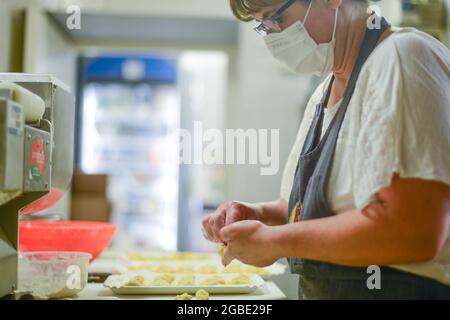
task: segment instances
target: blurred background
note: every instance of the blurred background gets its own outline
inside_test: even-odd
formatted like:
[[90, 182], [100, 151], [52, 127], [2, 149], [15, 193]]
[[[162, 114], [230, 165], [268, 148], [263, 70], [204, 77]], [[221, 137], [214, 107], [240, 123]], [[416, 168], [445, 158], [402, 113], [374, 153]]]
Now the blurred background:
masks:
[[[76, 169], [72, 189], [57, 206], [39, 215], [52, 219], [110, 221], [117, 224], [118, 230], [112, 246], [125, 250], [130, 248], [175, 250], [212, 251], [216, 247], [202, 239], [199, 220], [222, 202], [231, 199], [253, 202], [277, 200], [284, 165], [296, 135], [308, 97], [321, 79], [314, 77], [302, 77], [289, 73], [272, 59], [259, 35], [253, 31], [253, 23], [240, 23], [232, 16], [226, 0], [1, 0], [0, 6], [0, 72], [50, 73], [67, 83], [77, 98], [76, 139]], [[179, 165], [177, 154], [179, 149], [178, 130], [182, 128], [192, 131], [194, 121], [201, 121], [204, 128], [280, 129], [280, 169], [277, 175], [261, 176], [259, 165]], [[449, 14], [450, 0], [384, 0], [377, 3], [383, 15], [395, 26], [412, 26], [431, 34], [448, 45], [450, 38], [447, 18]], [[75, 5], [81, 9], [81, 29], [69, 30], [66, 23]], [[290, 296], [295, 294], [296, 282], [287, 276], [279, 280], [281, 288]]]

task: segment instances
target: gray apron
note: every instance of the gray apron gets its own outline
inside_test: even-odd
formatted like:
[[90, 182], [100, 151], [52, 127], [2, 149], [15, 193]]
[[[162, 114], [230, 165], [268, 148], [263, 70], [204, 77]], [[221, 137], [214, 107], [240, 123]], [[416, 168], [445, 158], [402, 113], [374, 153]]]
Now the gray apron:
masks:
[[[324, 108], [328, 103], [334, 78], [331, 81], [326, 93], [318, 105], [298, 162], [292, 190], [289, 202], [288, 217], [288, 223], [296, 223], [307, 220], [318, 219], [335, 215], [328, 205], [326, 194], [328, 180], [332, 165], [337, 139], [356, 85], [357, 79], [364, 64], [375, 48], [383, 32], [391, 26], [382, 18], [382, 29], [367, 30], [360, 51], [358, 58], [350, 79], [340, 108], [321, 139]], [[369, 290], [367, 283], [369, 275], [366, 268], [346, 267], [328, 263], [297, 258], [290, 258], [289, 261], [291, 272], [299, 274], [299, 299], [450, 299], [450, 286], [443, 285], [436, 281], [387, 267], [381, 267], [381, 289]]]

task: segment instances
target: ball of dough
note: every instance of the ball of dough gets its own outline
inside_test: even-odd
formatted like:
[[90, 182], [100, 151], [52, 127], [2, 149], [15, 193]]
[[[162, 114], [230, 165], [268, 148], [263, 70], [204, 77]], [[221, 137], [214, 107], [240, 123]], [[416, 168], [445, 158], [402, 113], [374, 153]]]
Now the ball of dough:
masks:
[[224, 251], [226, 247], [224, 244], [222, 244], [218, 246], [217, 249], [217, 253], [222, 256], [223, 256], [224, 252]]
[[202, 289], [201, 289], [197, 291], [195, 295], [197, 300], [209, 300], [209, 293], [206, 291]]
[[126, 286], [143, 286], [145, 281], [144, 277], [142, 276], [137, 275], [128, 279]]
[[176, 299], [174, 300], [192, 300], [193, 297], [190, 295], [186, 293], [182, 293], [184, 294], [178, 295], [174, 298]]
[[159, 286], [168, 286], [172, 284], [175, 278], [172, 274], [166, 273], [165, 274], [161, 274], [156, 276], [151, 283], [152, 285]]

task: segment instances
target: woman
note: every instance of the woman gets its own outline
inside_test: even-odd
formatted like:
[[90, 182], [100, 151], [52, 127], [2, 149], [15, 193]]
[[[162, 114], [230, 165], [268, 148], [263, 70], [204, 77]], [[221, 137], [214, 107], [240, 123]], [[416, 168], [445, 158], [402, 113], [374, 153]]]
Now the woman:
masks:
[[[292, 271], [299, 274], [299, 297], [307, 299], [358, 299], [437, 298], [450, 299], [450, 92], [450, 52], [434, 38], [412, 28], [392, 29], [384, 19], [368, 15], [366, 0], [230, 0], [234, 14], [242, 21], [256, 20], [261, 23], [255, 30], [264, 36], [265, 43], [275, 58], [297, 73], [332, 73], [317, 89], [309, 101], [297, 138], [284, 171], [280, 200], [268, 203], [252, 204], [233, 202], [224, 204], [202, 221], [205, 237], [212, 241], [225, 243], [224, 265], [235, 259], [257, 266], [267, 266], [283, 257], [287, 257]], [[380, 284], [370, 285], [368, 266], [380, 265]]]

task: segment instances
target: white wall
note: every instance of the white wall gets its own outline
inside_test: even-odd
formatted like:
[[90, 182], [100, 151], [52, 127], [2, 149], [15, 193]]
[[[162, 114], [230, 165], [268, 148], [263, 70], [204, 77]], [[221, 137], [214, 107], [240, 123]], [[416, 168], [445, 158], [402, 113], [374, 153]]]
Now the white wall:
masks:
[[8, 71], [9, 67], [9, 59], [10, 29], [9, 10], [7, 10], [7, 6], [6, 2], [0, 1], [0, 39], [2, 39], [0, 42], [0, 72], [3, 71], [3, 72]]
[[21, 50], [22, 46], [22, 27], [23, 21], [21, 13], [24, 8], [29, 4], [29, 0], [1, 0], [0, 5], [0, 72], [9, 72], [13, 71], [16, 72], [20, 71], [21, 66], [22, 54]]
[[76, 80], [76, 62], [77, 52], [75, 48], [55, 26], [46, 14], [43, 9], [37, 6], [31, 6], [27, 8], [26, 15], [25, 37], [24, 56], [24, 72], [31, 73], [43, 73], [52, 74], [65, 83], [74, 91]]

